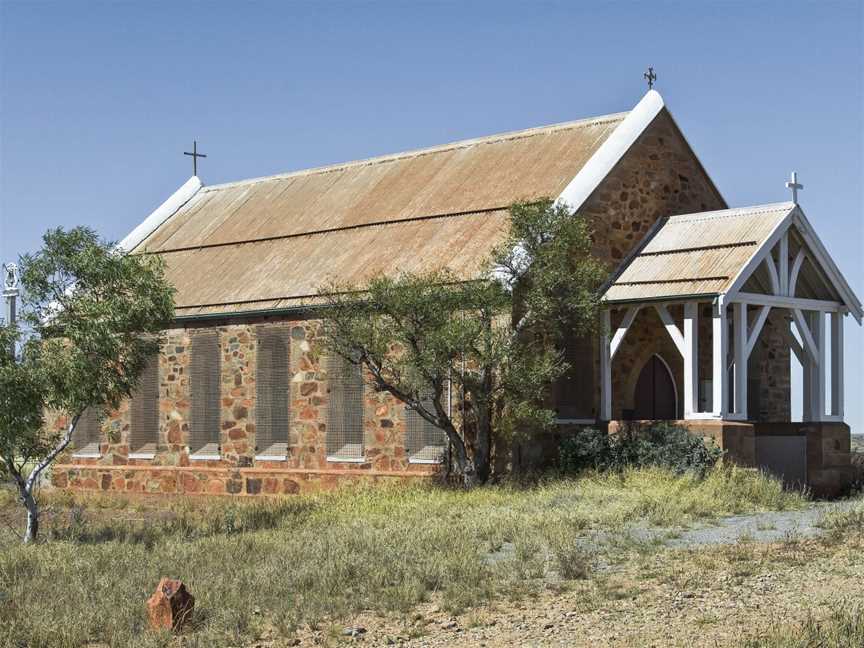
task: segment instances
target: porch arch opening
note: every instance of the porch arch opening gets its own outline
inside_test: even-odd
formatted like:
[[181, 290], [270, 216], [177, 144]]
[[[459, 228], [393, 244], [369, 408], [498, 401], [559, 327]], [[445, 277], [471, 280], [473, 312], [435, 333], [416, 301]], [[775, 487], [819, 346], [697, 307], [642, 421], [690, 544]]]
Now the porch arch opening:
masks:
[[637, 379], [634, 394], [634, 408], [631, 415], [634, 420], [674, 420], [678, 418], [678, 394], [673, 374], [668, 364], [662, 356], [656, 353], [651, 355], [643, 366]]

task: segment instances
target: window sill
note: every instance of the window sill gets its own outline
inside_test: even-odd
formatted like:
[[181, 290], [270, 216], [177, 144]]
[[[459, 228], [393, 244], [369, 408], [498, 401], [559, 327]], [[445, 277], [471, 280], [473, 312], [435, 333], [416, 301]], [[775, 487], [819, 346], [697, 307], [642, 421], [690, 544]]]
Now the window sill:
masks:
[[100, 458], [102, 457], [101, 453], [97, 452], [80, 452], [74, 453], [72, 455], [73, 458]]
[[352, 458], [350, 457], [327, 456], [326, 460], [330, 463], [366, 463], [367, 461], [365, 457]]
[[413, 458], [409, 458], [409, 464], [439, 464], [444, 463], [439, 459], [423, 459], [419, 458], [415, 459]]
[[271, 455], [265, 454], [263, 455], [255, 455], [254, 458], [255, 461], [279, 461], [284, 462], [288, 460], [287, 455]]
[[136, 459], [151, 460], [155, 458], [155, 452], [133, 452], [128, 455], [128, 459]]
[[222, 455], [206, 454], [193, 454], [188, 457], [192, 461], [218, 461], [222, 459]]

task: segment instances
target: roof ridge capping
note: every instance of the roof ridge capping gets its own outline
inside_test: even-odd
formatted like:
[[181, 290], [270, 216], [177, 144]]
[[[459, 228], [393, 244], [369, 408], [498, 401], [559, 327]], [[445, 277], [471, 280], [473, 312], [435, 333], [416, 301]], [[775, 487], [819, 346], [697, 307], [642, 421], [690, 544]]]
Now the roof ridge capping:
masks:
[[671, 224], [676, 224], [701, 220], [741, 217], [760, 215], [773, 212], [789, 212], [795, 207], [795, 203], [788, 202], [767, 203], [763, 204], [700, 212], [693, 212], [682, 214], [671, 215], [665, 218]]
[[558, 197], [556, 203], [566, 205], [573, 213], [580, 208], [658, 115], [666, 107], [662, 97], [656, 90], [649, 90], [587, 161]]
[[204, 192], [269, 181], [336, 171], [352, 167], [385, 163], [474, 146], [530, 137], [546, 133], [590, 126], [624, 120], [629, 113], [627, 111], [540, 126], [454, 141], [448, 143], [366, 158], [264, 176], [251, 178], [204, 186]]
[[202, 183], [198, 176], [193, 175], [179, 188], [119, 243], [118, 248], [124, 252], [130, 252], [146, 239], [159, 227], [171, 217], [197, 193], [202, 187]]

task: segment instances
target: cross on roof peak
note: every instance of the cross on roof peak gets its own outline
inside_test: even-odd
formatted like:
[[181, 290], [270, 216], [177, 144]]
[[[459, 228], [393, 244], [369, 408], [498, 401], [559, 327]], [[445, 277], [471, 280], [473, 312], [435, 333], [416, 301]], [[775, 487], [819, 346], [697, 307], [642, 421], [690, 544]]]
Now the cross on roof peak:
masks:
[[798, 182], [797, 172], [793, 171], [791, 173], [790, 180], [785, 183], [786, 187], [792, 190], [792, 200], [793, 204], [798, 204], [798, 200], [797, 193], [799, 189], [803, 190], [804, 185], [799, 183]]
[[184, 155], [191, 156], [193, 159], [193, 175], [197, 177], [197, 161], [198, 157], [205, 158], [208, 156], [205, 154], [201, 154], [197, 152], [197, 140], [193, 140], [193, 152], [184, 152]]
[[647, 79], [649, 90], [653, 89], [653, 85], [657, 78], [657, 76], [653, 68], [649, 66], [647, 72], [643, 73], [643, 78]]

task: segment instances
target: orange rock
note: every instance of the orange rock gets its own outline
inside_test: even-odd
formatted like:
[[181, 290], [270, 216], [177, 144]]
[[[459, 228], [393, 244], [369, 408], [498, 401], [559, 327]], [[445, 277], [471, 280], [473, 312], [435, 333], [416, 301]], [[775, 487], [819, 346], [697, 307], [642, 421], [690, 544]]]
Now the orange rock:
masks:
[[154, 593], [147, 601], [148, 620], [152, 629], [157, 630], [178, 630], [191, 619], [192, 612], [194, 608], [194, 598], [186, 589], [184, 584], [179, 580], [166, 578], [162, 578], [159, 583]]

